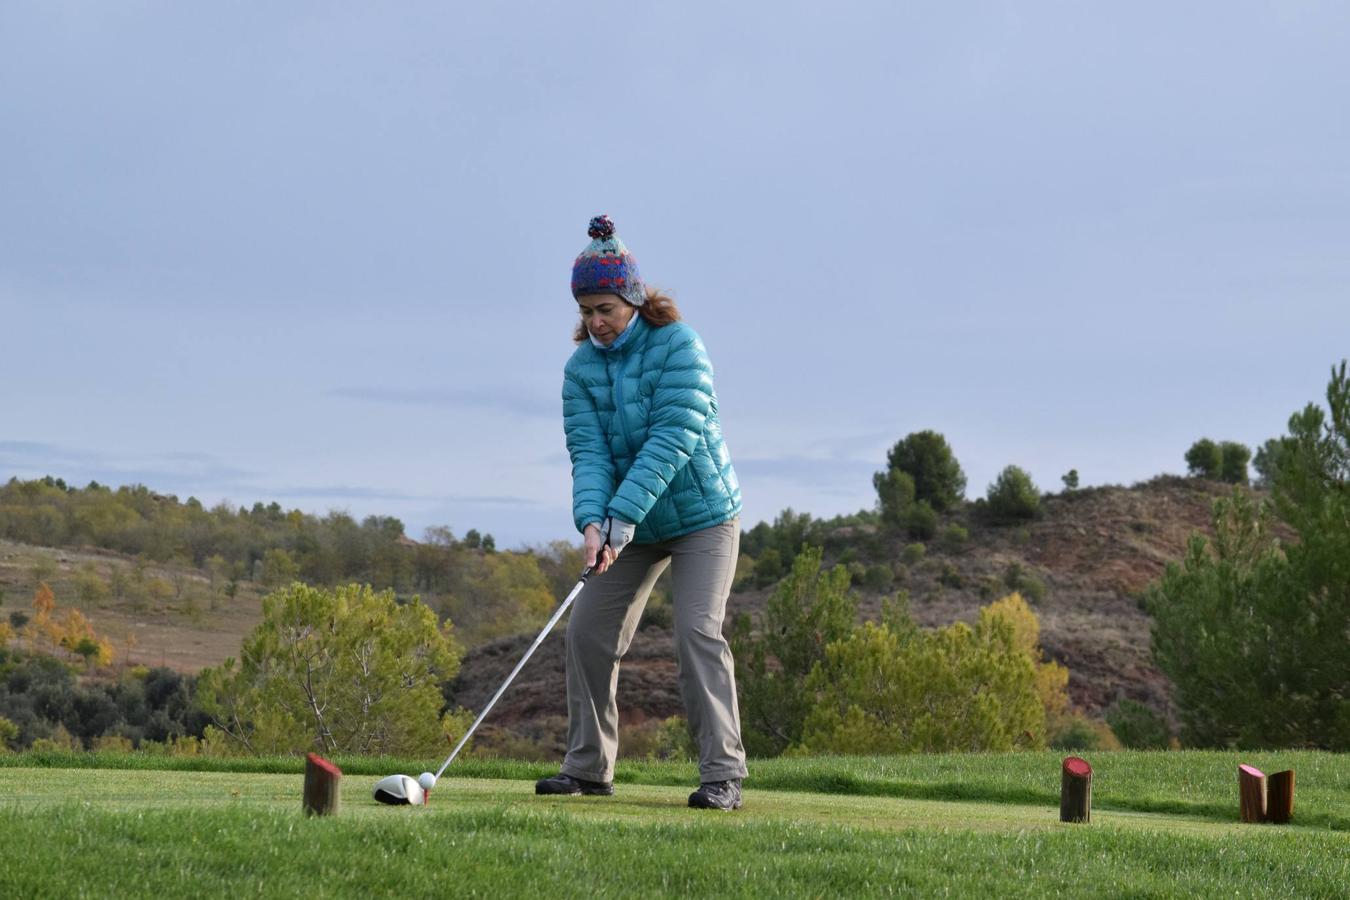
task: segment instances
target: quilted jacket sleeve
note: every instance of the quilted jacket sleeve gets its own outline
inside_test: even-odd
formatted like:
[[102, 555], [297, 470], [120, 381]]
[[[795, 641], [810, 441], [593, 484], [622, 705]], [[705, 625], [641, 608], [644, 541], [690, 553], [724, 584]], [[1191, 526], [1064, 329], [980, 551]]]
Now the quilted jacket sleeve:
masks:
[[713, 400], [712, 367], [702, 343], [691, 329], [675, 338], [653, 393], [648, 436], [607, 508], [611, 515], [634, 524], [640, 524], [682, 467], [688, 463], [703, 434], [705, 423], [711, 412]]
[[565, 372], [563, 388], [563, 408], [566, 443], [572, 464], [574, 521], [579, 532], [592, 522], [601, 523], [605, 517], [615, 478], [615, 467], [593, 397], [570, 368]]

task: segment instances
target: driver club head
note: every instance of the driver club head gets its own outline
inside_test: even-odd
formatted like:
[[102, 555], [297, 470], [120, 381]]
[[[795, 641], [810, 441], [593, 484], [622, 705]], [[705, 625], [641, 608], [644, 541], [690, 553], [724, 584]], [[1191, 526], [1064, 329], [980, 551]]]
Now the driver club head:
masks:
[[427, 793], [417, 781], [408, 775], [390, 775], [378, 781], [374, 787], [373, 794], [375, 801], [389, 805], [426, 805]]

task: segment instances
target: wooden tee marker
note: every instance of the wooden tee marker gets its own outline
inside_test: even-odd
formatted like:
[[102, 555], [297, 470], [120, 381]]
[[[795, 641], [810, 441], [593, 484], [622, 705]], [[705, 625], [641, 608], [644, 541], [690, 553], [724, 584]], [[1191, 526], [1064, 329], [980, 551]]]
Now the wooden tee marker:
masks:
[[1086, 760], [1072, 756], [1064, 759], [1062, 767], [1060, 822], [1091, 823], [1091, 790], [1092, 768]]
[[1245, 764], [1238, 767], [1239, 799], [1241, 821], [1248, 823], [1258, 823], [1265, 821], [1266, 811], [1266, 775], [1254, 767]]
[[1252, 823], [1268, 822], [1275, 824], [1284, 824], [1291, 820], [1293, 812], [1295, 773], [1290, 770], [1267, 776], [1255, 767], [1243, 764], [1238, 766], [1240, 816], [1243, 822]]
[[307, 815], [337, 815], [340, 803], [340, 782], [343, 774], [337, 766], [325, 759], [311, 752], [306, 755], [306, 763], [303, 796], [303, 809]]
[[1294, 802], [1295, 773], [1292, 769], [1269, 776], [1268, 781], [1266, 821], [1276, 824], [1286, 824], [1292, 819]]

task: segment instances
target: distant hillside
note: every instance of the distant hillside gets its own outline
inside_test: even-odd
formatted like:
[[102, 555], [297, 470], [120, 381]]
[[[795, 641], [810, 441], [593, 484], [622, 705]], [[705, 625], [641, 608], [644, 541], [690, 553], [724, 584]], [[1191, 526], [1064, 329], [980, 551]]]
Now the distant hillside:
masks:
[[[38, 547], [0, 539], [0, 617], [29, 615], [38, 575], [53, 588], [59, 608], [77, 608], [89, 618], [96, 631], [111, 638], [116, 657], [114, 665], [140, 664], [166, 667], [192, 674], [237, 655], [243, 636], [261, 620], [261, 588], [256, 584], [241, 582], [233, 598], [221, 596], [219, 584], [213, 590], [211, 574], [184, 564], [150, 563], [107, 550]], [[128, 585], [119, 597], [117, 585]]]
[[[1070, 668], [1070, 695], [1076, 707], [1096, 715], [1121, 698], [1137, 699], [1162, 713], [1169, 713], [1170, 689], [1166, 678], [1150, 663], [1149, 619], [1139, 603], [1142, 590], [1183, 554], [1187, 538], [1196, 531], [1209, 533], [1211, 503], [1232, 490], [1232, 486], [1165, 475], [1137, 486], [1091, 488], [1045, 498], [1042, 517], [1022, 527], [991, 527], [974, 520], [970, 503], [943, 519], [942, 526], [961, 524], [970, 536], [957, 547], [930, 540], [921, 560], [904, 566], [893, 588], [909, 590], [913, 615], [922, 625], [935, 626], [974, 617], [978, 607], [1019, 585], [1042, 621], [1042, 643], [1049, 656]], [[559, 746], [566, 720], [562, 636], [556, 633], [544, 644], [494, 713], [495, 727]], [[681, 712], [669, 631], [651, 626], [639, 632], [621, 669], [618, 694], [622, 719], [633, 725]], [[469, 652], [452, 692], [456, 701], [475, 710], [485, 701], [529, 645], [529, 636], [504, 639]], [[882, 538], [873, 552], [848, 554], [850, 547], [877, 544], [877, 527], [843, 526], [827, 540], [834, 558], [851, 555], [867, 565], [903, 559], [908, 538]], [[734, 592], [729, 602], [728, 624], [742, 611], [757, 616], [773, 588]], [[857, 585], [863, 617], [875, 617], [885, 592]]]
[[[827, 562], [849, 561], [860, 577], [855, 585], [863, 617], [876, 616], [882, 597], [894, 590], [908, 590], [915, 619], [928, 627], [973, 618], [978, 607], [1016, 587], [1029, 597], [1042, 623], [1042, 643], [1050, 656], [1071, 669], [1070, 694], [1078, 708], [1097, 714], [1123, 696], [1144, 702], [1159, 712], [1168, 712], [1169, 685], [1149, 657], [1149, 621], [1138, 600], [1142, 590], [1183, 554], [1190, 533], [1209, 530], [1211, 503], [1232, 487], [1202, 480], [1165, 476], [1135, 486], [1090, 488], [1044, 498], [1041, 517], [1023, 526], [988, 526], [976, 520], [970, 503], [942, 517], [938, 537], [927, 542], [920, 558], [906, 537], [887, 534], [867, 516], [812, 525], [811, 537], [827, 546]], [[53, 584], [60, 606], [80, 608], [123, 654], [129, 643], [131, 661], [195, 672], [236, 653], [242, 638], [260, 619], [262, 584], [242, 577], [232, 598], [224, 597], [221, 581], [232, 575], [195, 567], [190, 561], [154, 562], [104, 549], [42, 547], [0, 540], [0, 616], [28, 611], [37, 575]], [[526, 742], [542, 750], [559, 746], [565, 725], [561, 628], [543, 646], [494, 714], [492, 731], [502, 742]], [[484, 572], [501, 584], [445, 570], [439, 576], [446, 586], [473, 588], [457, 602], [475, 618], [463, 621], [465, 636], [516, 613], [501, 606], [524, 585], [545, 605], [572, 584], [577, 559], [555, 547], [556, 555], [531, 557], [524, 582], [508, 577], [515, 554], [503, 553]], [[621, 673], [619, 692], [623, 720], [632, 727], [681, 712], [670, 634], [655, 614], [637, 636]], [[457, 681], [446, 690], [458, 704], [478, 710], [534, 638], [528, 632], [472, 646]], [[442, 567], [483, 567], [489, 557], [456, 544], [438, 549], [399, 537], [410, 554], [438, 552]], [[757, 616], [774, 587], [770, 585], [732, 593], [727, 623], [743, 612]], [[883, 570], [889, 583], [882, 588], [861, 575], [866, 570]]]

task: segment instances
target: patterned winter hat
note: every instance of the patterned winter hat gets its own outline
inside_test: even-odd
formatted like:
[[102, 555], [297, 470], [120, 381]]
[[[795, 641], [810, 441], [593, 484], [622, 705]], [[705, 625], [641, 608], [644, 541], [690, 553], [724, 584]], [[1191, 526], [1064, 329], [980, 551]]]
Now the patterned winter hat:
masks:
[[634, 258], [620, 239], [616, 236], [614, 223], [606, 214], [590, 219], [588, 233], [592, 240], [576, 259], [573, 266], [571, 286], [574, 297], [592, 294], [615, 293], [634, 306], [642, 306], [646, 300], [646, 293]]

